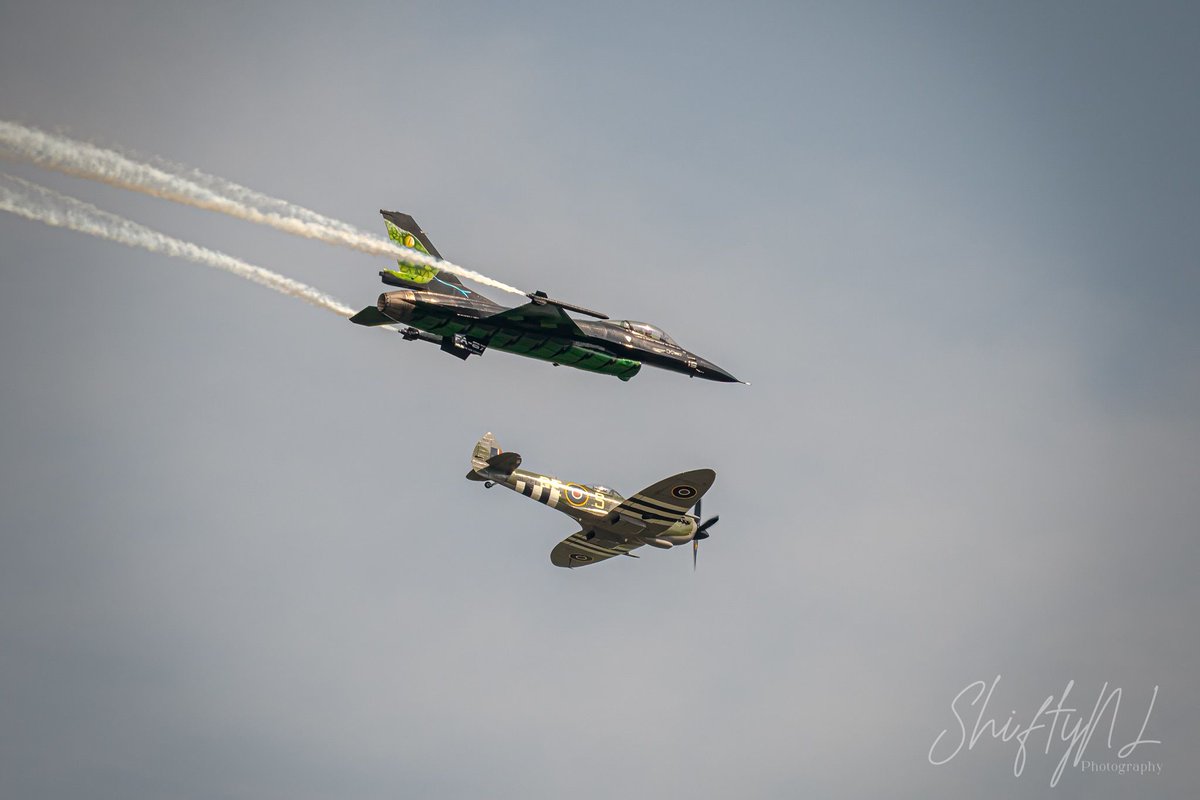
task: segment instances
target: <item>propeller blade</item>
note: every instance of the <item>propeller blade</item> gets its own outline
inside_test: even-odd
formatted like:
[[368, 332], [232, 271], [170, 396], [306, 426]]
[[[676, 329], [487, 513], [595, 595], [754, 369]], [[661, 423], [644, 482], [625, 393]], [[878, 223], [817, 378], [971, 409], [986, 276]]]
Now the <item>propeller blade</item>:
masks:
[[[697, 567], [698, 551], [699, 541], [711, 537], [707, 530], [714, 525], [719, 519], [719, 514], [709, 519], [698, 525], [693, 535], [692, 541], [693, 547], [693, 572]], [[695, 504], [694, 511], [697, 520], [702, 519], [702, 498]]]

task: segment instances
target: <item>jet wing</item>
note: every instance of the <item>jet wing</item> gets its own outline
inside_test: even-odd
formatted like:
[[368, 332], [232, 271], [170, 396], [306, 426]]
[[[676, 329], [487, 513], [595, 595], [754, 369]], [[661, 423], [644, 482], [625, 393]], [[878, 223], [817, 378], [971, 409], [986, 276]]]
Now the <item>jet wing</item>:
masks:
[[554, 305], [531, 302], [525, 305], [509, 309], [485, 318], [494, 321], [504, 321], [550, 334], [572, 337], [582, 336], [583, 332], [572, 318], [561, 307]]
[[617, 544], [602, 542], [597, 538], [588, 541], [585, 530], [580, 530], [565, 539], [553, 548], [550, 561], [556, 566], [571, 568], [593, 564], [617, 556], [625, 555], [630, 551], [643, 545], [639, 542]]

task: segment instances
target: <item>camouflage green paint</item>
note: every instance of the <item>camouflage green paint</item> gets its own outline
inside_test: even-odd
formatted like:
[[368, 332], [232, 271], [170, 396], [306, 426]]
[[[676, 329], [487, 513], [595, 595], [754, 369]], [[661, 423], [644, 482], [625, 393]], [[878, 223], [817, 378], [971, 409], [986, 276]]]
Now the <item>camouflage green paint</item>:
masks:
[[408, 321], [413, 327], [440, 336], [450, 336], [461, 334], [494, 349], [597, 373], [616, 376], [622, 380], [628, 380], [639, 372], [641, 365], [640, 361], [612, 356], [577, 344], [565, 338], [545, 335], [526, 330], [508, 330], [488, 322], [487, 318], [475, 319], [458, 316], [452, 309], [422, 304], [417, 305]]

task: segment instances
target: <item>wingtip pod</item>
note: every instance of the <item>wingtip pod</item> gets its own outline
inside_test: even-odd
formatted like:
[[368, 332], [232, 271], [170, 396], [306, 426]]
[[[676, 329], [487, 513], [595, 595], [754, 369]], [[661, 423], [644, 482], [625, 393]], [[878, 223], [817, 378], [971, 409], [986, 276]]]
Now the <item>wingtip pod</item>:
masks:
[[535, 305], [551, 305], [604, 320], [610, 319], [608, 315], [578, 305], [555, 299], [549, 298], [546, 292], [540, 290], [525, 294]]

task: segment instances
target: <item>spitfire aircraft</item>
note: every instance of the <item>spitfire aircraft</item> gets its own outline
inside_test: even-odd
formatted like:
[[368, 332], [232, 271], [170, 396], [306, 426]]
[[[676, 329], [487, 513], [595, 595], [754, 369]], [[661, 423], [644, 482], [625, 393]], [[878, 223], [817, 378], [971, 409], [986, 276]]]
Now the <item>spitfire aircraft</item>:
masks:
[[[468, 480], [484, 482], [485, 488], [501, 485], [562, 512], [576, 520], [582, 528], [553, 547], [550, 556], [553, 565], [570, 568], [589, 565], [617, 556], [639, 557], [630, 552], [644, 545], [667, 549], [691, 542], [695, 569], [699, 541], [710, 537], [708, 530], [720, 519], [717, 515], [701, 522], [701, 499], [716, 479], [712, 469], [691, 470], [663, 479], [626, 499], [612, 489], [561, 481], [556, 478], [520, 469], [521, 455], [511, 452], [502, 452], [490, 431], [478, 441], [474, 449]], [[694, 506], [695, 514], [688, 513]]]
[[[401, 332], [406, 341], [421, 340], [440, 345], [442, 350], [463, 360], [490, 348], [629, 380], [646, 364], [718, 382], [739, 382], [732, 374], [680, 346], [661, 329], [644, 322], [611, 319], [601, 313], [550, 298], [543, 292], [529, 293], [529, 304], [508, 309], [465, 287], [456, 276], [424, 264], [406, 263], [402, 256], [397, 262], [397, 268], [380, 272], [383, 283], [400, 288], [379, 295], [376, 306], [364, 308], [350, 319], [363, 326], [405, 325]], [[381, 210], [390, 238], [400, 245], [441, 260], [439, 252], [410, 215]], [[568, 310], [596, 318], [592, 320], [577, 320], [566, 314]]]

